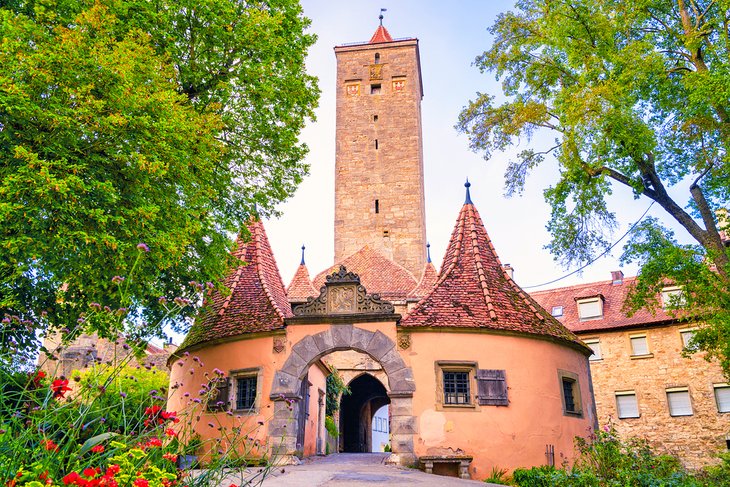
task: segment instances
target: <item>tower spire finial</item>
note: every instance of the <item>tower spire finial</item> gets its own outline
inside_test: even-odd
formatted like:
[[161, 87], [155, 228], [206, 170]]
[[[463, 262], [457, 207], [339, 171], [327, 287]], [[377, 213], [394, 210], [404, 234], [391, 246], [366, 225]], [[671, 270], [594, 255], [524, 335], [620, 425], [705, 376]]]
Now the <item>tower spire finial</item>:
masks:
[[473, 204], [470, 195], [470, 189], [471, 184], [467, 178], [465, 183], [464, 185], [466, 189], [466, 196], [464, 205], [465, 204]]
[[426, 244], [427, 250], [427, 263], [431, 263], [432, 262], [430, 254], [430, 242]]
[[383, 21], [384, 17], [383, 12], [387, 11], [387, 9], [385, 8], [381, 8], [379, 17], [380, 25], [381, 26], [383, 25]]
[[301, 250], [301, 260], [300, 265], [305, 265], [305, 259], [304, 255], [305, 251], [305, 245], [302, 245]]

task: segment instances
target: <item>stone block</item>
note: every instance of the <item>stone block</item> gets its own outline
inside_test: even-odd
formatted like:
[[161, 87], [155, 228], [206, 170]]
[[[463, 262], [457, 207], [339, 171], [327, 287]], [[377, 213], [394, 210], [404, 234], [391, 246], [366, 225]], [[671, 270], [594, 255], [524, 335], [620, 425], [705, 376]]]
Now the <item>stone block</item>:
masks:
[[292, 350], [287, 360], [281, 370], [298, 378], [302, 377], [308, 368], [309, 363], [302, 358], [299, 354]]
[[401, 434], [391, 433], [391, 446], [393, 453], [401, 454], [406, 453], [412, 453], [414, 450], [414, 443], [412, 434]]
[[397, 371], [389, 374], [388, 375], [389, 384], [391, 392], [397, 393], [402, 392], [415, 392], [415, 382], [411, 368], [405, 367]]
[[392, 349], [394, 349], [395, 345], [396, 344], [380, 331], [377, 331], [372, 338], [368, 346], [368, 353], [374, 358], [379, 361]]
[[297, 353], [306, 363], [311, 364], [314, 360], [321, 352], [317, 344], [312, 336], [306, 336], [292, 347], [292, 351]]
[[334, 343], [332, 335], [331, 330], [326, 330], [326, 331], [318, 333], [312, 337], [320, 352], [328, 352], [332, 350], [334, 346]]
[[391, 416], [390, 421], [391, 428], [391, 432], [395, 435], [403, 435], [414, 434], [418, 433], [418, 424], [414, 416]]
[[391, 417], [400, 416], [412, 415], [413, 411], [413, 401], [412, 397], [398, 397], [396, 398], [391, 398], [391, 402], [389, 406], [390, 412]]
[[[383, 368], [389, 376], [389, 377], [396, 372], [401, 370], [405, 367], [405, 363], [395, 347], [392, 347], [379, 361]], [[391, 390], [396, 390], [392, 385], [391, 386]]]
[[343, 325], [332, 325], [332, 331], [333, 343], [335, 348], [350, 348], [352, 339], [353, 327], [354, 326], [345, 324]]
[[367, 352], [368, 346], [374, 335], [374, 333], [369, 331], [354, 327], [352, 332], [351, 347], [354, 349], [368, 353]]
[[[298, 393], [298, 389], [299, 379], [295, 376], [284, 371], [280, 370], [275, 373], [270, 396], [273, 400], [277, 400], [278, 396], [282, 395], [287, 396]], [[274, 406], [278, 405], [278, 401]]]

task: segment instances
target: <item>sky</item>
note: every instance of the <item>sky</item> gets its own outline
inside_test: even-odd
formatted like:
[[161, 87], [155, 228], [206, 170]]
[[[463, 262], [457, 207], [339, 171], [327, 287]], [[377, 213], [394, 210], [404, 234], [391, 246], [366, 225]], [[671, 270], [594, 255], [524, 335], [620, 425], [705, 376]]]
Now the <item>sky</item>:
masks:
[[[313, 21], [310, 29], [318, 38], [307, 59], [307, 71], [318, 78], [322, 93], [316, 121], [308, 124], [300, 137], [309, 147], [310, 174], [290, 199], [278, 207], [282, 215], [264, 223], [285, 285], [289, 283], [299, 263], [302, 244], [306, 245], [306, 263], [312, 276], [333, 264], [334, 246], [335, 85], [336, 65], [333, 47], [345, 43], [369, 40], [377, 27], [380, 8], [386, 8], [384, 24], [394, 38], [414, 37], [419, 39], [424, 95], [422, 106], [427, 237], [430, 242], [433, 262], [439, 268], [459, 211], [464, 201], [464, 183], [467, 177], [471, 183], [471, 195], [503, 264], [510, 263], [515, 270], [514, 278], [518, 284], [531, 290], [541, 289], [532, 286], [554, 280], [574, 270], [561, 267], [544, 247], [551, 240], [546, 226], [551, 208], [543, 201], [542, 191], [557, 180], [556, 164], [547, 163], [530, 176], [524, 196], [504, 197], [504, 169], [517, 150], [494, 154], [489, 161], [469, 150], [467, 137], [454, 129], [460, 110], [481, 91], [504, 100], [500, 84], [491, 73], [481, 73], [472, 64], [476, 56], [488, 48], [492, 40], [488, 30], [498, 14], [512, 8], [512, 1], [496, 0], [445, 2], [406, 0], [343, 2], [303, 0], [304, 14]], [[635, 266], [619, 267], [620, 244], [611, 255], [598, 260], [582, 272], [542, 288], [548, 288], [609, 279], [611, 270], [622, 269], [626, 276], [636, 275]], [[647, 199], [634, 200], [629, 191], [618, 189], [609, 201], [620, 220], [613, 239], [620, 238], [650, 205]], [[552, 141], [552, 135], [544, 134], [530, 141], [522, 141], [519, 150], [529, 147], [544, 147]], [[655, 207], [648, 214], [661, 217], [661, 210]]]

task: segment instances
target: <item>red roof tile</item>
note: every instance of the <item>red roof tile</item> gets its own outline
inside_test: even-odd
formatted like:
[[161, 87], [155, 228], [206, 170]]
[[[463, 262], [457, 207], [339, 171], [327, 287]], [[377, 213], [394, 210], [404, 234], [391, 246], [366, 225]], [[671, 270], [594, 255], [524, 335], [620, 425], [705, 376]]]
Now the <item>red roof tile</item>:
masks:
[[438, 281], [430, 293], [418, 303], [411, 313], [399, 323], [403, 327], [448, 327], [488, 329], [547, 336], [582, 345], [578, 338], [542, 308], [512, 280], [503, 268], [474, 205], [468, 200], [461, 210], [446, 253]]
[[324, 285], [326, 276], [339, 270], [340, 265], [344, 265], [348, 271], [353, 272], [359, 275], [361, 284], [365, 287], [369, 294], [379, 294], [383, 299], [392, 300], [402, 300], [406, 299], [410, 291], [416, 287], [417, 281], [409, 271], [386, 257], [366, 244], [355, 253], [318, 274], [313, 280], [313, 284], [316, 290]]
[[[673, 320], [673, 317], [660, 308], [653, 313], [646, 309], [638, 310], [629, 318], [622, 309], [628, 292], [635, 282], [636, 277], [624, 278], [622, 284], [613, 284], [612, 280], [577, 285], [573, 286], [533, 292], [531, 296], [546, 309], [550, 310], [554, 307], [563, 306], [563, 316], [558, 319], [573, 332], [582, 333], [593, 331], [626, 328], [660, 324]], [[600, 319], [581, 320], [578, 314], [578, 306], [575, 300], [584, 297], [600, 295], [604, 296], [603, 315]]]
[[301, 264], [298, 268], [291, 282], [286, 290], [287, 296], [290, 303], [297, 303], [306, 302], [308, 297], [315, 297], [319, 296], [319, 292], [312, 285], [307, 268], [305, 264]]
[[421, 278], [418, 284], [409, 294], [409, 298], [420, 299], [427, 295], [432, 289], [438, 281], [438, 274], [434, 265], [429, 261], [427, 263]]
[[385, 27], [380, 24], [368, 43], [377, 43], [392, 42], [393, 39]]
[[231, 271], [223, 282], [230, 292], [227, 296], [215, 290], [209, 298], [209, 303], [192, 327], [180, 348], [181, 349], [206, 341], [248, 333], [270, 331], [284, 327], [284, 319], [292, 315], [291, 308], [269, 243], [263, 225], [260, 221], [253, 221], [249, 224], [250, 240], [246, 242], [239, 238], [233, 255], [244, 262]]

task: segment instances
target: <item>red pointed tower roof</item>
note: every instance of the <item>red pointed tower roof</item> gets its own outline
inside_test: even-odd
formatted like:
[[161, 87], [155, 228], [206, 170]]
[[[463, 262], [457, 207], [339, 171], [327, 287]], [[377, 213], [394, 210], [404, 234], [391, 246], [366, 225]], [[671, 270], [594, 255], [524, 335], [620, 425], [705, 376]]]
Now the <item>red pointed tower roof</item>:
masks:
[[287, 298], [283, 283], [262, 223], [254, 219], [248, 226], [250, 237], [246, 242], [239, 236], [236, 248], [232, 255], [244, 262], [233, 268], [224, 281], [225, 286], [230, 290], [230, 294], [223, 294], [217, 291], [212, 293], [206, 308], [193, 325], [181, 346], [180, 350], [205, 342], [249, 333], [270, 331], [284, 327], [284, 319], [292, 316], [291, 308]]
[[467, 182], [467, 199], [460, 212], [445, 255], [441, 271], [436, 285], [427, 296], [420, 301], [409, 315], [399, 325], [405, 327], [437, 328], [444, 327], [491, 329], [511, 333], [520, 333], [545, 336], [574, 344], [589, 353], [589, 349], [572, 333], [540, 306], [511, 279], [502, 266], [476, 208], [471, 201]]
[[320, 294], [314, 287], [311, 282], [304, 258], [304, 253], [305, 247], [302, 245], [302, 257], [301, 262], [292, 280], [286, 290], [289, 303], [301, 303], [306, 302], [308, 297], [316, 297]]
[[409, 294], [409, 298], [421, 299], [429, 293], [438, 281], [438, 273], [431, 260], [430, 253], [430, 244], [427, 244], [427, 263], [424, 269], [421, 279], [418, 284]]
[[386, 28], [381, 23], [371, 38], [369, 42], [370, 44], [379, 43], [392, 42], [393, 39]]
[[382, 298], [392, 300], [406, 299], [412, 289], [417, 285], [417, 281], [408, 270], [386, 257], [368, 245], [364, 245], [360, 250], [318, 274], [313, 280], [313, 284], [317, 290], [324, 285], [326, 276], [338, 270], [340, 265], [344, 265], [348, 271], [353, 272], [359, 275], [361, 284], [365, 287], [368, 293], [379, 294]]

